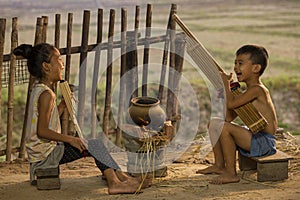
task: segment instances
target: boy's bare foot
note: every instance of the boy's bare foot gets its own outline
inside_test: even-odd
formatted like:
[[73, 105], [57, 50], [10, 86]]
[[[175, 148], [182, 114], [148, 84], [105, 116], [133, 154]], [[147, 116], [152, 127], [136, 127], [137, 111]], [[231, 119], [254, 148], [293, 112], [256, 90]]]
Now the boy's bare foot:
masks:
[[196, 171], [196, 174], [220, 174], [224, 173], [224, 169], [217, 167], [219, 166], [213, 165], [211, 166], [210, 166], [204, 169], [200, 169]]
[[229, 173], [226, 172], [215, 178], [210, 181], [211, 184], [223, 184], [232, 183], [236, 183], [240, 181], [240, 179], [237, 175], [233, 175]]
[[138, 190], [140, 189], [139, 188], [140, 184], [135, 183], [135, 184], [127, 182], [128, 181], [121, 182], [115, 182], [111, 184], [108, 188], [108, 193], [112, 195], [117, 194], [133, 194], [137, 192], [142, 192]]

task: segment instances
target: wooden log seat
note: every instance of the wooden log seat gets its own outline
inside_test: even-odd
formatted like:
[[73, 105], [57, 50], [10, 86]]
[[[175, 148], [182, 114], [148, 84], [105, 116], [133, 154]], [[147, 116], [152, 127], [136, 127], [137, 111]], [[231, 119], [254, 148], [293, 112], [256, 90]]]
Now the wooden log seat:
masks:
[[277, 150], [278, 151], [274, 154], [270, 156], [258, 157], [246, 157], [238, 153], [238, 159], [239, 167], [241, 171], [253, 170], [257, 170], [257, 181], [261, 182], [268, 181], [278, 181], [283, 180], [288, 178], [288, 166], [289, 162], [292, 158], [292, 157], [285, 153], [281, 151]]
[[53, 168], [39, 169], [35, 170], [35, 174], [37, 177], [37, 189], [42, 190], [51, 190], [60, 189], [60, 185], [59, 171], [59, 167], [55, 168]]

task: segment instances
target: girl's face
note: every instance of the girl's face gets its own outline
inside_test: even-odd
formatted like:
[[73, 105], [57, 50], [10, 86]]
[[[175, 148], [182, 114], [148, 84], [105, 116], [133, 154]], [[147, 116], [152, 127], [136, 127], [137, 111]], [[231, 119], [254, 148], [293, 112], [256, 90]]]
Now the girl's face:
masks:
[[64, 64], [61, 57], [59, 50], [55, 48], [55, 50], [51, 58], [50, 63], [50, 70], [49, 77], [48, 77], [52, 82], [56, 82], [61, 80], [63, 79], [63, 75], [62, 72], [64, 68]]

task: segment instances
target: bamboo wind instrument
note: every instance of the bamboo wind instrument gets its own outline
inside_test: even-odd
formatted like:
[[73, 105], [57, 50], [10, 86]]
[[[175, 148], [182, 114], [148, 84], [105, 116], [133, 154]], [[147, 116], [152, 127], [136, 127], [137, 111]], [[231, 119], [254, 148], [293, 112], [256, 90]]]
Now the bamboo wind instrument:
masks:
[[[219, 74], [224, 71], [210, 54], [187, 27], [179, 18], [175, 13], [173, 16], [173, 18], [175, 21], [181, 28], [188, 37], [186, 37], [186, 44], [187, 52], [200, 69], [208, 79], [213, 85], [217, 91], [223, 91], [224, 85], [221, 78]], [[256, 133], [262, 130], [266, 127], [268, 123], [264, 117], [257, 110], [251, 102], [246, 104], [234, 110], [247, 127], [249, 128], [252, 133]], [[238, 85], [234, 85], [231, 89], [234, 95], [239, 95], [241, 92]]]
[[80, 138], [81, 138], [85, 146], [87, 147], [87, 144], [84, 139], [80, 128], [75, 114], [75, 100], [72, 96], [72, 94], [71, 90], [67, 81], [63, 80], [61, 80], [59, 84], [60, 89], [65, 102], [71, 119], [74, 125], [76, 131], [79, 137]]

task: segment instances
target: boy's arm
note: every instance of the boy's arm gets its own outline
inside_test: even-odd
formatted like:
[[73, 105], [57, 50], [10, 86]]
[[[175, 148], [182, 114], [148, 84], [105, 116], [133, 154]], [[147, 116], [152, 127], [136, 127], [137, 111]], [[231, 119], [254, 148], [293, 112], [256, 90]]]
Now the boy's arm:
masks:
[[237, 116], [237, 115], [234, 110], [231, 110], [227, 109], [226, 112], [225, 121], [228, 122], [232, 122]]
[[226, 97], [226, 101], [227, 109], [231, 109], [232, 110], [253, 101], [255, 99], [260, 95], [262, 91], [260, 87], [258, 86], [254, 86], [250, 88], [247, 88], [246, 92], [242, 93], [239, 95], [234, 95], [231, 91], [230, 87], [230, 83], [232, 80], [232, 74], [228, 75], [223, 72], [221, 72], [221, 76], [224, 84], [225, 93]]

